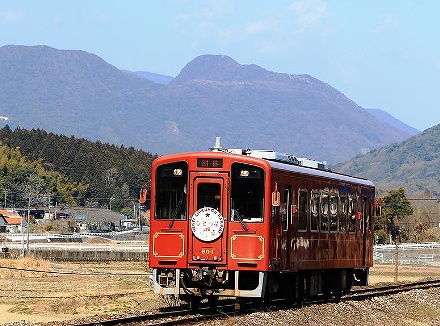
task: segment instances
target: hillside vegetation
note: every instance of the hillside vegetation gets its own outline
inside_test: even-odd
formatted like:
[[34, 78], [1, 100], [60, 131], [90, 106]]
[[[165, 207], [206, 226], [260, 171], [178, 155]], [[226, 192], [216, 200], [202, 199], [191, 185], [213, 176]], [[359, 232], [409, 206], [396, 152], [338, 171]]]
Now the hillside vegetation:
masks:
[[[26, 203], [29, 194], [43, 205], [42, 198], [46, 198], [45, 206], [50, 196], [51, 204], [60, 203], [78, 204], [98, 207], [111, 205], [116, 209], [131, 205], [133, 201], [137, 199], [141, 186], [149, 180], [152, 161], [156, 156], [146, 152], [129, 147], [118, 146], [53, 134], [40, 129], [30, 130], [19, 128], [12, 130], [7, 126], [0, 130], [1, 151], [0, 158], [2, 173], [0, 181], [0, 192], [6, 192], [9, 200], [17, 205]], [[31, 189], [24, 189], [28, 185]]]
[[359, 156], [342, 164], [336, 165], [332, 168], [336, 171], [365, 177], [373, 181], [376, 185], [379, 194], [382, 194], [388, 190], [403, 187], [408, 195], [412, 196], [433, 197], [439, 197], [440, 193], [440, 124], [426, 130], [422, 133], [412, 137], [407, 140], [400, 143], [396, 143], [370, 152], [363, 156]]

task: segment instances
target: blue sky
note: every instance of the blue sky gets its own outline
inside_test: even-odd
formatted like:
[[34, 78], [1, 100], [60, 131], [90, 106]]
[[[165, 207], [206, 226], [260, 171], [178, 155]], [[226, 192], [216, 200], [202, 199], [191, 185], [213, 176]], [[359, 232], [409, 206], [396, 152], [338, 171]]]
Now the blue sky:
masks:
[[362, 107], [381, 109], [421, 131], [440, 123], [440, 0], [291, 0], [287, 1], [229, 0], [218, 1], [200, 0], [195, 1], [175, 0], [154, 1], [90, 0], [0, 0], [0, 45], [47, 45], [58, 49], [81, 50], [96, 54], [109, 63], [121, 69], [147, 71], [174, 76], [190, 61], [202, 54], [226, 54], [241, 64], [255, 64], [272, 71], [293, 74], [308, 74], [333, 86]]

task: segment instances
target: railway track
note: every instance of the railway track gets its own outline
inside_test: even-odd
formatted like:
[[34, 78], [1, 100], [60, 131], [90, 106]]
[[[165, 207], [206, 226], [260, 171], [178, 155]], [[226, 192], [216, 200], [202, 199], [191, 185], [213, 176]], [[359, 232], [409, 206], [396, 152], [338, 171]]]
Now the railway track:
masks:
[[[241, 314], [245, 314], [252, 313], [256, 311], [273, 311], [292, 308], [283, 300], [272, 301], [270, 306], [256, 306], [250, 305], [240, 311], [236, 311], [234, 303], [229, 300], [224, 300], [224, 303], [219, 302], [218, 309], [214, 312], [206, 306], [202, 306], [196, 313], [190, 309], [185, 307], [175, 307], [159, 312], [111, 319], [99, 320], [94, 320], [89, 322], [72, 324], [72, 326], [91, 326], [132, 325], [136, 324], [149, 325], [180, 325], [201, 322], [205, 320], [218, 319], [223, 319]], [[426, 289], [436, 287], [440, 287], [440, 279], [428, 280], [408, 283], [394, 284], [374, 287], [362, 288], [352, 290], [350, 294], [342, 297], [340, 301], [358, 301], [380, 296], [384, 296], [417, 289]], [[313, 301], [312, 304], [320, 302]]]
[[424, 289], [436, 287], [440, 287], [440, 279], [435, 279], [431, 280], [428, 280], [413, 282], [380, 286], [364, 288], [352, 290], [349, 294], [343, 297], [342, 300], [361, 300], [379, 296], [389, 295], [412, 290], [419, 289]]
[[195, 312], [189, 308], [183, 307], [175, 307], [169, 308], [164, 311], [139, 315], [103, 320], [93, 320], [89, 322], [72, 324], [72, 326], [96, 326], [100, 325], [104, 326], [121, 325], [142, 324], [151, 326], [152, 325], [173, 325], [188, 324], [194, 322], [200, 322], [204, 320], [215, 318], [224, 318], [230, 315], [227, 314], [234, 311], [234, 305], [229, 302], [224, 304], [219, 304], [218, 311], [214, 312], [207, 306], [203, 306], [196, 312]]

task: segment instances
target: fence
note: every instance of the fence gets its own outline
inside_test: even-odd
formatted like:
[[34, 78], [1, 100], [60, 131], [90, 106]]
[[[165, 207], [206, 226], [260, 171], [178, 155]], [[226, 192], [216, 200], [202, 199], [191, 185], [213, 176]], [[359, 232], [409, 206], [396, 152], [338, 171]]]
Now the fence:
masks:
[[98, 245], [63, 243], [30, 243], [29, 246], [16, 243], [12, 243], [7, 246], [7, 253], [3, 253], [4, 257], [17, 258], [23, 256], [23, 252], [27, 256], [48, 260], [71, 261], [144, 261], [148, 260], [148, 256], [149, 246], [138, 244]]
[[[431, 265], [433, 266], [437, 265], [440, 266], [440, 243], [405, 244], [403, 243], [398, 245], [397, 252], [398, 250], [398, 264], [401, 265], [427, 266]], [[396, 245], [375, 245], [373, 251], [374, 264], [395, 264]]]

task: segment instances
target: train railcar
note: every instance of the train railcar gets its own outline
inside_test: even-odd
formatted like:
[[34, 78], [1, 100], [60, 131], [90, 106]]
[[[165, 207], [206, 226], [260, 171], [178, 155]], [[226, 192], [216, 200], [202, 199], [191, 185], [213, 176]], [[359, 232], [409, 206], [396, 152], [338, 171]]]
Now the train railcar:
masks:
[[333, 296], [337, 299], [355, 284], [366, 285], [368, 281], [368, 269], [372, 266], [373, 222], [375, 188], [372, 181], [331, 172], [323, 163], [271, 151], [223, 149], [218, 138], [215, 147], [209, 151], [162, 156], [154, 161], [152, 167], [150, 224], [150, 249], [149, 266], [153, 268], [154, 290], [158, 294], [178, 296], [195, 307], [205, 298], [214, 305], [219, 296], [259, 299], [285, 298], [301, 303], [310, 298], [318, 297], [329, 298]]

